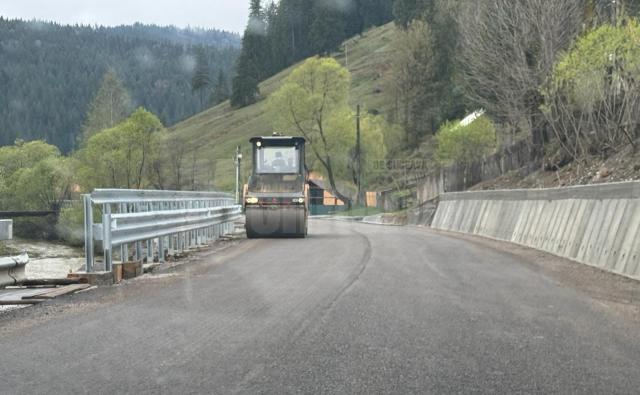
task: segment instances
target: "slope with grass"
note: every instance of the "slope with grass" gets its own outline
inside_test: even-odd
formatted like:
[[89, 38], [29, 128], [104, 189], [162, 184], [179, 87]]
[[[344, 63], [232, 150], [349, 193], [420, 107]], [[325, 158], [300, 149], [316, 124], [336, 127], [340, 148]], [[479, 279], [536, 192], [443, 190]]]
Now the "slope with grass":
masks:
[[[250, 158], [249, 138], [258, 135], [270, 135], [273, 131], [270, 118], [266, 112], [266, 98], [280, 87], [285, 79], [297, 65], [295, 65], [260, 83], [261, 100], [256, 104], [240, 109], [231, 109], [229, 102], [225, 102], [180, 123], [170, 129], [170, 135], [179, 138], [187, 143], [188, 151], [184, 158], [191, 158], [195, 149], [198, 160], [196, 167], [198, 174], [197, 179], [201, 185], [210, 185], [206, 163], [215, 158], [215, 176], [214, 185], [220, 190], [234, 190], [234, 164], [233, 159], [236, 146], [240, 146], [245, 158]], [[352, 72], [351, 100], [353, 105], [359, 103], [369, 111], [387, 116], [392, 113], [394, 101], [389, 89], [387, 79], [390, 57], [396, 29], [391, 23], [384, 26], [372, 29], [345, 42], [339, 52], [332, 55]], [[246, 165], [243, 173], [246, 178], [249, 172]]]

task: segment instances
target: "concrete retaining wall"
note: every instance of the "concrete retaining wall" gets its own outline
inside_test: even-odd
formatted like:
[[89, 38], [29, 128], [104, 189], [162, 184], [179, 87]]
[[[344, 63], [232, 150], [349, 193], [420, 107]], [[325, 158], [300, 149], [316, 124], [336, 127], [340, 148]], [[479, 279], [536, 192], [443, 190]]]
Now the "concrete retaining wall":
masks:
[[538, 249], [629, 277], [640, 279], [640, 182], [628, 182], [553, 189], [465, 192], [442, 194], [432, 226], [439, 229], [478, 235], [512, 242]]
[[407, 214], [408, 219], [407, 221], [409, 225], [431, 227], [438, 205], [438, 198], [426, 202], [417, 207], [410, 209]]

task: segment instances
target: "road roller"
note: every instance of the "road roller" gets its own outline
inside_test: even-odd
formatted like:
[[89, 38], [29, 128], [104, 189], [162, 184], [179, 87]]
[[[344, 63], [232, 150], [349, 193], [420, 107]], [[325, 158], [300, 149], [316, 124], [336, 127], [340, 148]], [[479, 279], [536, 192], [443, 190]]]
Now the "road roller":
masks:
[[255, 137], [249, 140], [252, 146], [252, 172], [247, 184], [244, 188], [243, 200], [246, 217], [246, 232], [248, 238], [303, 238], [307, 236], [308, 207], [308, 191], [305, 161], [305, 139], [300, 137], [289, 137], [275, 134], [267, 137]]

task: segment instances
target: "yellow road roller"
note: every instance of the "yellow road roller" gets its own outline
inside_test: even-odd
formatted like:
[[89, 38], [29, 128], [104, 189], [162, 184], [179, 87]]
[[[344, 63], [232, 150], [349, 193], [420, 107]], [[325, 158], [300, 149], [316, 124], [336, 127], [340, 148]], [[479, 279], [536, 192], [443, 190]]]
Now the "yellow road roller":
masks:
[[308, 206], [308, 195], [307, 178], [305, 162], [305, 139], [300, 137], [293, 137], [275, 135], [267, 137], [255, 137], [250, 140], [252, 147], [252, 172], [247, 184], [244, 189], [244, 206], [246, 217], [246, 232], [248, 238], [276, 238], [280, 237], [303, 238], [307, 236]]

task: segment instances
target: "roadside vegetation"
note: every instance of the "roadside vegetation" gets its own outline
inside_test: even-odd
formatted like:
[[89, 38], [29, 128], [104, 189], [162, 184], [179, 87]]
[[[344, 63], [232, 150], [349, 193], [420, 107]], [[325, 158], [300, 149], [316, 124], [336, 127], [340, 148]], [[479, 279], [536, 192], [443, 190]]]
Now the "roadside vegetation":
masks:
[[495, 127], [489, 118], [483, 115], [477, 119], [473, 119], [470, 123], [465, 123], [458, 121], [447, 122], [442, 125], [436, 135], [437, 147], [436, 158], [438, 162], [444, 166], [455, 164], [463, 165], [464, 173], [464, 185], [467, 186], [467, 177], [471, 166], [479, 161], [485, 156], [491, 153], [496, 147], [496, 131]]

